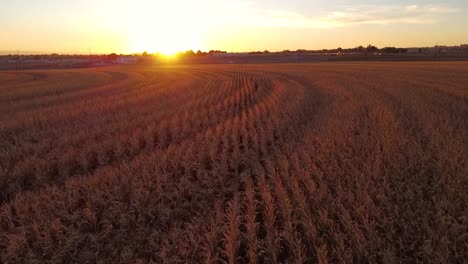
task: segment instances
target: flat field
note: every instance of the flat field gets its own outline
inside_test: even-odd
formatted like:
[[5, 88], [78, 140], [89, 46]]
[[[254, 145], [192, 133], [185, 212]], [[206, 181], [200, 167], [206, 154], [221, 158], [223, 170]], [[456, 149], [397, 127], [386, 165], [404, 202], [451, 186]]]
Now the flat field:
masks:
[[0, 71], [0, 263], [367, 263], [462, 263], [468, 260], [468, 62], [398, 62], [390, 63], [352, 62], [346, 63], [218, 65], [127, 66], [57, 70]]

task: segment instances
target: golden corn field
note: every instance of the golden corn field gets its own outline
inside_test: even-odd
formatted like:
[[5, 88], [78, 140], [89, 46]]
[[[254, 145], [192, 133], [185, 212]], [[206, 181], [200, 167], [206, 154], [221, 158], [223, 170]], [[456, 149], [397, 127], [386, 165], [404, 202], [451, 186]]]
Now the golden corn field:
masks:
[[130, 66], [52, 70], [0, 71], [0, 263], [416, 263], [467, 263], [468, 253], [468, 62], [411, 62], [391, 63], [350, 62], [301, 64]]

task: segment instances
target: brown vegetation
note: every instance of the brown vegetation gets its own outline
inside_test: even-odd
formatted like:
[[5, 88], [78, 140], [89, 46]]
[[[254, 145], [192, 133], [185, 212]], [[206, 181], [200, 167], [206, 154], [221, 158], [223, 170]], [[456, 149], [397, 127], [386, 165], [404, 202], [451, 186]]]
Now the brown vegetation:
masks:
[[397, 263], [401, 262], [462, 263], [468, 260], [468, 163], [468, 64], [463, 62], [419, 63], [347, 63], [244, 65], [140, 66], [66, 70], [0, 71], [0, 262], [5, 263], [322, 263]]

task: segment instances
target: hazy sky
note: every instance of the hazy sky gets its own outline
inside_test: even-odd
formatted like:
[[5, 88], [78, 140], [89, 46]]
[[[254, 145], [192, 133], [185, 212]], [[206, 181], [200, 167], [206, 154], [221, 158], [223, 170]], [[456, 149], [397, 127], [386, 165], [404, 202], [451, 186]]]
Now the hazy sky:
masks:
[[319, 1], [309, 0], [243, 0], [237, 1], [215, 0], [200, 0], [196, 1], [182, 0], [161, 1], [157, 0], [99, 0], [0, 0], [0, 51], [9, 51], [14, 50], [67, 53], [88, 53], [90, 48], [93, 53], [128, 53], [146, 50], [151, 52], [162, 51], [168, 53], [178, 50], [197, 49], [207, 50], [212, 49], [234, 50], [235, 51], [299, 49], [313, 49], [347, 47], [370, 44], [380, 46], [406, 46], [457, 45], [468, 42], [468, 0], [433, 1], [365, 0], [344, 1], [336, 0]]

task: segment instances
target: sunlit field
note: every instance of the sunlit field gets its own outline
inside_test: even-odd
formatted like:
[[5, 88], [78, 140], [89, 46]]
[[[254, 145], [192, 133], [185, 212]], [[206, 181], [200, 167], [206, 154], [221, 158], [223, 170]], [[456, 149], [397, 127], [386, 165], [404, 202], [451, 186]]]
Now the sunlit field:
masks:
[[0, 263], [374, 263], [462, 263], [468, 259], [468, 187], [468, 62], [421, 62], [391, 63], [340, 63], [229, 65], [143, 65], [57, 70], [0, 71]]

